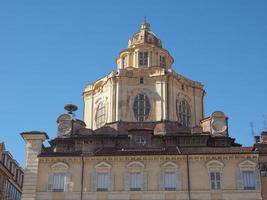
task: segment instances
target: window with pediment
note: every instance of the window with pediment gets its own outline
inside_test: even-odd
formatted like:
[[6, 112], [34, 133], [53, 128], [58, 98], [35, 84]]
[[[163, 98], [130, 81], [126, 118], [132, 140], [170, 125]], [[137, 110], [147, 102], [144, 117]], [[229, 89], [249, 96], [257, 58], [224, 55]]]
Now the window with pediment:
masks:
[[180, 171], [178, 169], [178, 165], [175, 163], [171, 162], [167, 162], [161, 165], [161, 170], [159, 173], [158, 178], [159, 190], [166, 191], [176, 191], [181, 190], [182, 185], [181, 184], [182, 180]]
[[71, 175], [68, 171], [69, 168], [67, 164], [65, 163], [60, 162], [53, 164], [51, 167], [51, 172], [48, 177], [48, 179], [47, 190], [51, 192], [62, 192], [71, 191], [72, 189]]
[[144, 170], [145, 168], [144, 164], [140, 162], [130, 162], [126, 167], [127, 170], [126, 171], [124, 177], [124, 186], [126, 191], [145, 191], [147, 188], [147, 172]]
[[208, 170], [209, 177], [210, 189], [213, 190], [221, 190], [223, 186], [223, 171], [224, 163], [221, 162], [216, 160], [212, 160], [208, 162], [207, 161], [206, 166]]
[[92, 191], [102, 192], [113, 191], [114, 181], [114, 176], [111, 170], [111, 166], [110, 164], [105, 162], [101, 162], [95, 166], [95, 169], [91, 176], [91, 179]]
[[238, 189], [245, 190], [254, 190], [259, 189], [260, 185], [260, 180], [259, 171], [256, 163], [250, 160], [245, 160], [238, 164], [239, 169], [237, 173], [237, 179], [236, 177], [237, 183], [237, 185]]

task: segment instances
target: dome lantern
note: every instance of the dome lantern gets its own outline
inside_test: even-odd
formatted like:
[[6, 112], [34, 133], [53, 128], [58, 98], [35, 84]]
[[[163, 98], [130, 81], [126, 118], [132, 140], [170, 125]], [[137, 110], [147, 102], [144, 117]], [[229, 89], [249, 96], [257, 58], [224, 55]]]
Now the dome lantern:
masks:
[[167, 69], [172, 69], [173, 59], [167, 50], [162, 47], [161, 41], [150, 29], [150, 25], [145, 19], [140, 26], [140, 30], [131, 37], [128, 42], [128, 48], [127, 48], [120, 52], [116, 60], [117, 65], [119, 69], [124, 69], [130, 67], [136, 68], [153, 67], [161, 67]]
[[130, 48], [136, 45], [143, 44], [151, 44], [157, 46], [161, 48], [162, 47], [161, 40], [151, 31], [150, 30], [150, 25], [145, 19], [144, 21], [140, 27], [140, 31], [134, 34], [134, 36], [130, 39], [128, 44], [128, 48]]
[[150, 25], [146, 20], [146, 18], [143, 23], [141, 25], [141, 30], [145, 30], [150, 31]]

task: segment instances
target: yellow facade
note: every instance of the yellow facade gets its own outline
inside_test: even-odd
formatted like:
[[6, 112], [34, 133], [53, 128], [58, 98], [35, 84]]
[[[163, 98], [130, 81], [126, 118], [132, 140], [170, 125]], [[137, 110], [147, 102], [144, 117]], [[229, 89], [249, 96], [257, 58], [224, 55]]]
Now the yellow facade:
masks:
[[209, 117], [204, 118], [203, 100], [205, 92], [201, 83], [189, 79], [178, 74], [172, 69], [173, 59], [167, 50], [162, 47], [161, 40], [151, 31], [148, 23], [144, 22], [139, 31], [128, 41], [128, 48], [120, 52], [116, 60], [118, 70], [97, 81], [86, 86], [84, 92], [84, 122], [75, 119], [71, 113], [77, 109], [72, 105], [67, 105], [69, 114], [61, 115], [58, 119], [58, 137], [50, 141], [51, 147], [46, 148], [41, 145], [47, 138], [46, 134], [41, 132], [30, 132], [21, 134], [27, 144], [26, 152], [26, 160], [25, 179], [22, 200], [151, 200], [261, 200], [261, 186], [258, 167], [258, 155], [253, 148], [242, 147], [229, 137], [227, 118], [223, 112], [215, 112]]

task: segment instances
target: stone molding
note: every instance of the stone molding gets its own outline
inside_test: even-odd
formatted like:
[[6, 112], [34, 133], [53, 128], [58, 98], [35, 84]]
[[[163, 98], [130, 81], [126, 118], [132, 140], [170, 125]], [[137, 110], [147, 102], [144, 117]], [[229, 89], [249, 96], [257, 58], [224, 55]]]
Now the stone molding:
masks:
[[[176, 156], [174, 155], [170, 156], [166, 156], [159, 155], [155, 156], [106, 156], [84, 157], [39, 157], [39, 162], [42, 163], [52, 163], [61, 162], [76, 163], [80, 163], [83, 158], [85, 162], [92, 161], [147, 161], [151, 160], [168, 161], [174, 161], [178, 160], [185, 161], [186, 159], [186, 155], [180, 155]], [[217, 154], [219, 155], [189, 155], [189, 160], [192, 161], [200, 161], [221, 160], [230, 160], [249, 159], [258, 159], [258, 155], [256, 154], [239, 154], [223, 155]]]

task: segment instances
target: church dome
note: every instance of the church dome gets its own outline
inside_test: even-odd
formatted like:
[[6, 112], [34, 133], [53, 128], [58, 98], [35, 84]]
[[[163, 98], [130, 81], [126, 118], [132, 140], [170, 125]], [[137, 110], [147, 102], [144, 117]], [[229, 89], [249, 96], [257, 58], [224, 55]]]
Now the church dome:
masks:
[[161, 40], [151, 31], [150, 30], [150, 24], [145, 20], [141, 25], [140, 31], [134, 34], [134, 36], [129, 40], [128, 44], [128, 48], [131, 48], [137, 45], [142, 44], [151, 44], [161, 48], [162, 46]]

